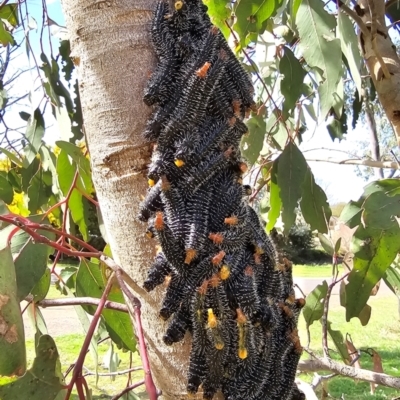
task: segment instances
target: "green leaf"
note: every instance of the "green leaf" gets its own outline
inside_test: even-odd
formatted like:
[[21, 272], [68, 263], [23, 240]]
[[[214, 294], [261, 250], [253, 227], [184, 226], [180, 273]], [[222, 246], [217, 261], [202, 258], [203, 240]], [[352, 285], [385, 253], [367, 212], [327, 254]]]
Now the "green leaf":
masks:
[[24, 149], [25, 154], [29, 164], [31, 164], [39, 150], [42, 144], [42, 140], [45, 132], [45, 126], [43, 117], [39, 109], [35, 109], [33, 116], [30, 116], [27, 127], [26, 134], [25, 133], [26, 138], [29, 142]]
[[358, 40], [356, 33], [355, 28], [352, 21], [348, 15], [342, 11], [338, 13], [338, 21], [337, 34], [340, 40], [341, 45], [341, 49], [348, 62], [349, 67], [351, 75], [355, 83], [358, 93], [361, 93], [361, 82], [360, 69], [362, 60], [359, 49]]
[[332, 241], [327, 237], [324, 235], [320, 233], [318, 233], [318, 237], [320, 241], [321, 245], [325, 251], [325, 252], [331, 256], [335, 255], [334, 254], [334, 249]]
[[61, 196], [62, 194], [58, 181], [58, 176], [56, 166], [56, 156], [51, 152], [47, 146], [43, 145], [40, 150], [40, 154], [42, 163], [43, 171], [51, 171], [52, 181], [52, 185], [51, 189], [53, 194], [57, 196]]
[[61, 57], [62, 61], [61, 61], [63, 65], [62, 70], [63, 71], [65, 80], [69, 82], [71, 79], [73, 70], [75, 68], [70, 55], [71, 51], [70, 46], [70, 41], [68, 40], [60, 40], [59, 53]]
[[331, 210], [327, 201], [327, 198], [325, 193], [320, 186], [315, 183], [314, 177], [310, 168], [308, 167], [303, 185], [302, 197], [300, 204], [305, 221], [309, 224], [312, 230], [316, 230], [321, 233], [328, 233], [328, 226], [330, 218], [332, 214]]
[[231, 15], [231, 10], [227, 7], [231, 1], [227, 0], [204, 0], [203, 2], [208, 8], [207, 12], [211, 20], [212, 24], [216, 26], [220, 29], [223, 34], [225, 38], [228, 38], [230, 34], [230, 28], [226, 25], [225, 21], [229, 19]]
[[360, 202], [351, 201], [347, 204], [346, 204], [341, 213], [339, 220], [343, 221], [349, 228], [353, 228], [357, 226], [361, 223], [361, 217], [362, 211]]
[[307, 163], [302, 153], [294, 143], [290, 142], [279, 157], [279, 166], [277, 176], [277, 180], [280, 190], [280, 195], [282, 202], [282, 219], [284, 226], [284, 230], [287, 234], [295, 221], [296, 217], [295, 209], [297, 206], [302, 193], [302, 187], [307, 170]]
[[336, 115], [333, 115], [333, 117], [326, 126], [329, 134], [333, 142], [336, 138], [340, 141], [347, 132], [347, 126], [346, 113], [342, 113], [342, 115], [339, 119]]
[[[117, 311], [104, 309], [102, 313], [107, 329], [111, 337], [118, 347], [122, 347], [134, 352], [136, 351], [136, 344], [129, 315], [125, 313]], [[100, 265], [86, 260], [82, 260], [78, 272], [76, 283], [76, 292], [77, 296], [86, 296], [100, 298], [104, 290], [106, 283], [103, 275], [101, 272]], [[121, 290], [115, 286], [111, 291], [108, 297], [109, 300], [125, 304]], [[96, 309], [93, 307], [87, 307], [88, 311], [93, 314]]]
[[267, 20], [272, 16], [279, 5], [279, 2], [275, 0], [239, 0], [235, 12], [237, 20], [233, 28], [239, 35], [242, 46], [245, 44], [249, 34], [255, 33], [256, 34], [260, 34], [264, 32]]
[[268, 222], [266, 228], [267, 232], [270, 232], [275, 225], [277, 220], [280, 215], [282, 204], [280, 193], [280, 189], [277, 182], [277, 177], [279, 158], [274, 161], [271, 172], [270, 189], [270, 209], [268, 213]]
[[[46, 245], [32, 242], [31, 236], [21, 230], [19, 230], [13, 237], [11, 241], [11, 250], [13, 254], [15, 266], [16, 266], [17, 292], [18, 300], [22, 302], [40, 280], [45, 272], [47, 267], [48, 256], [53, 250]], [[0, 231], [0, 245], [5, 245], [8, 241], [8, 236], [15, 227], [14, 225], [10, 225]], [[38, 215], [27, 218], [34, 222], [40, 222], [44, 224], [49, 224], [48, 219], [43, 219], [43, 215]], [[51, 240], [55, 240], [55, 234], [44, 231], [39, 231], [37, 232]]]
[[21, 185], [24, 192], [27, 192], [31, 181], [40, 168], [40, 161], [39, 159], [35, 157], [31, 163], [26, 165], [25, 164], [25, 159], [24, 161], [24, 165], [20, 172], [21, 176]]
[[17, 165], [17, 166], [22, 167], [22, 162], [15, 154], [4, 148], [0, 148], [0, 152], [1, 152], [7, 156], [11, 161]]
[[44, 335], [39, 339], [39, 344], [36, 350], [36, 356], [34, 360], [32, 368], [29, 369], [24, 376], [12, 382], [0, 387], [0, 399], [4, 400], [13, 399], [31, 399], [54, 400], [57, 395], [63, 388], [64, 383], [61, 371], [61, 365], [57, 348], [53, 339], [48, 335]]
[[332, 329], [332, 323], [329, 321], [327, 321], [327, 329], [329, 336], [332, 340], [335, 346], [343, 360], [348, 365], [351, 361], [342, 333], [340, 331]]
[[0, 20], [0, 43], [5, 47], [9, 45], [10, 43], [13, 47], [15, 43], [15, 41], [13, 37], [6, 29], [4, 22]]
[[400, 216], [400, 196], [399, 194], [389, 197], [384, 192], [378, 191], [368, 196], [363, 204], [362, 220], [364, 225], [373, 228], [386, 230], [399, 225], [398, 224], [396, 217]]
[[47, 203], [49, 199], [52, 194], [51, 185], [47, 185], [46, 182], [47, 181], [51, 183], [51, 173], [40, 168], [31, 181], [27, 192], [29, 199], [29, 209], [32, 214], [36, 214], [40, 210], [43, 205]]
[[307, 328], [314, 323], [313, 322], [318, 320], [322, 317], [323, 313], [324, 302], [328, 288], [328, 284], [324, 279], [323, 283], [315, 287], [315, 289], [311, 292], [310, 292], [306, 298], [306, 303], [303, 309], [303, 314], [306, 324]]
[[1, 176], [0, 177], [0, 199], [4, 201], [7, 205], [8, 204], [12, 203], [14, 194], [13, 189], [13, 188], [9, 182], [5, 177]]
[[7, 103], [8, 99], [8, 95], [7, 90], [3, 89], [1, 89], [0, 92], [0, 109], [4, 109]]
[[284, 54], [279, 63], [279, 67], [280, 73], [284, 75], [284, 77], [281, 81], [281, 85], [280, 86], [282, 95], [284, 96], [284, 110], [287, 111], [294, 109], [298, 100], [302, 94], [302, 85], [301, 85], [306, 74], [306, 71], [302, 67], [300, 63], [293, 53], [289, 48], [285, 46], [284, 49]]
[[31, 291], [31, 293], [33, 296], [33, 300], [34, 302], [38, 302], [44, 299], [46, 296], [49, 290], [51, 282], [51, 273], [49, 268], [46, 268], [45, 272], [41, 278]]
[[399, 271], [391, 266], [390, 266], [385, 273], [384, 277], [383, 278], [386, 284], [394, 294], [400, 298], [400, 275]]
[[386, 271], [393, 261], [400, 250], [400, 229], [398, 226], [386, 231], [364, 227], [360, 225], [355, 232], [351, 244], [351, 250], [354, 254], [353, 268], [349, 275], [346, 287], [346, 317], [347, 321], [354, 317], [358, 317], [367, 302], [373, 288], [384, 275]]
[[18, 12], [18, 3], [12, 3], [14, 4], [9, 4], [3, 5], [0, 9], [0, 19], [7, 20], [9, 24], [15, 27], [19, 25]]
[[359, 92], [357, 91], [356, 91], [352, 105], [352, 129], [354, 130], [356, 126], [357, 122], [359, 118], [360, 112], [361, 114], [362, 108], [363, 98], [360, 98]]
[[337, 91], [338, 82], [341, 76], [342, 69], [341, 67], [342, 63], [340, 41], [334, 37], [333, 31], [336, 27], [335, 17], [327, 12], [324, 8], [324, 4], [319, 0], [303, 0], [300, 4], [296, 17], [296, 24], [299, 32], [300, 40], [300, 46], [305, 59], [310, 67], [322, 71], [324, 82], [318, 86], [318, 90], [320, 101], [321, 118], [325, 118], [334, 103], [333, 93]]
[[[88, 227], [89, 221], [87, 201], [77, 190], [73, 190], [70, 196], [68, 204], [70, 209], [71, 215], [74, 221], [79, 227], [79, 229], [83, 236], [84, 240], [88, 240]], [[77, 167], [77, 164], [69, 159], [67, 152], [62, 149], [57, 159], [57, 171], [59, 184], [61, 189], [66, 197], [73, 183]]]
[[260, 116], [253, 117], [247, 121], [248, 133], [242, 137], [242, 141], [241, 146], [243, 154], [248, 161], [250, 165], [253, 165], [257, 160], [263, 147], [264, 139], [266, 131], [266, 124], [265, 120], [262, 115]]
[[[6, 246], [1, 248], [0, 253], [0, 325], [1, 329], [0, 340], [0, 375], [9, 376], [15, 375], [19, 376], [24, 374], [26, 369], [26, 354], [23, 322], [17, 293], [16, 272], [10, 247]], [[0, 385], [0, 399], [1, 397], [1, 387]], [[13, 397], [16, 399], [21, 397]]]

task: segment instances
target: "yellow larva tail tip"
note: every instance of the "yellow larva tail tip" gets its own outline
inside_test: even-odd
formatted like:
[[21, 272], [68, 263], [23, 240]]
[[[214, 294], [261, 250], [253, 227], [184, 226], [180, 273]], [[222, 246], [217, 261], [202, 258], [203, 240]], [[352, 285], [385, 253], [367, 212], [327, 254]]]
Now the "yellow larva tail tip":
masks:
[[219, 342], [215, 343], [215, 348], [218, 350], [222, 350], [224, 347], [224, 343], [222, 342]]
[[240, 359], [246, 359], [248, 355], [247, 349], [246, 348], [242, 348], [238, 350], [238, 355]]
[[154, 234], [150, 231], [147, 231], [146, 234], [147, 237], [150, 238], [154, 238]]
[[174, 4], [176, 10], [180, 10], [183, 6], [183, 2], [178, 0], [178, 1], [175, 2], [175, 6]]
[[148, 179], [148, 184], [151, 188], [152, 187], [155, 185], [155, 181], [152, 179]]
[[230, 275], [230, 269], [227, 265], [223, 265], [219, 273], [221, 281], [222, 280], [227, 280]]
[[174, 162], [175, 165], [179, 168], [185, 165], [185, 162], [182, 160], [178, 159], [177, 158]]
[[207, 311], [208, 315], [208, 319], [207, 321], [208, 327], [212, 329], [212, 328], [216, 328], [217, 324], [217, 319], [214, 313], [213, 312], [212, 308], [209, 308]]
[[260, 255], [264, 254], [264, 250], [260, 247], [257, 246], [256, 249], [256, 253]]

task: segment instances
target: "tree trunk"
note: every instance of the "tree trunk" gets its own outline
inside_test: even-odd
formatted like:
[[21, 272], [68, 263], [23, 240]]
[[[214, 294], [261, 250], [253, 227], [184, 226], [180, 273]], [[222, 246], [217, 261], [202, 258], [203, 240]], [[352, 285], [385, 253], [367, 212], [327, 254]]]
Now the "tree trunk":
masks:
[[162, 390], [164, 399], [186, 399], [185, 385], [190, 341], [187, 337], [183, 343], [168, 348], [161, 340], [167, 325], [157, 316], [163, 289], [162, 287], [148, 295], [141, 287], [155, 252], [155, 243], [144, 237], [145, 226], [136, 220], [139, 203], [147, 188], [146, 170], [150, 160], [151, 146], [140, 137], [151, 110], [142, 103], [142, 95], [144, 86], [150, 71], [155, 62], [151, 45], [149, 41], [148, 26], [156, 0], [62, 0], [67, 25], [70, 35], [72, 54], [78, 70], [80, 91], [87, 143], [90, 151], [94, 182], [114, 260], [124, 268], [138, 285], [135, 294], [142, 302], [142, 319], [152, 371], [157, 387]]
[[385, 17], [385, 4], [384, 0], [358, 0], [358, 6], [355, 10], [359, 18], [356, 22], [358, 23], [360, 30], [360, 42], [361, 50], [371, 77], [375, 86], [379, 99], [386, 114], [394, 129], [399, 144], [400, 142], [400, 60], [396, 52], [396, 48], [390, 38], [386, 24]]

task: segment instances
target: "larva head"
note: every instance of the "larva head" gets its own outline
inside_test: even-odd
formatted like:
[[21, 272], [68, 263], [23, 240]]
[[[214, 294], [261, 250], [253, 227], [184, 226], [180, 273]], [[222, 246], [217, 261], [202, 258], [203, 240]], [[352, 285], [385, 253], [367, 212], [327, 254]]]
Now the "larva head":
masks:
[[219, 273], [220, 278], [221, 280], [225, 280], [229, 278], [230, 274], [230, 269], [228, 265], [223, 265], [220, 270]]
[[244, 274], [247, 276], [253, 276], [254, 271], [253, 270], [252, 266], [246, 266], [245, 271], [244, 269]]
[[207, 311], [207, 323], [208, 327], [212, 329], [217, 327], [218, 322], [216, 317], [211, 307]]
[[303, 298], [298, 298], [300, 299], [296, 299], [296, 304], [297, 308], [301, 309], [302, 308], [305, 306], [306, 302], [307, 301]]
[[224, 343], [221, 341], [216, 341], [215, 344], [215, 348], [218, 350], [222, 350], [224, 347]]
[[151, 239], [154, 238], [154, 234], [152, 230], [148, 229], [146, 232], [146, 236]]

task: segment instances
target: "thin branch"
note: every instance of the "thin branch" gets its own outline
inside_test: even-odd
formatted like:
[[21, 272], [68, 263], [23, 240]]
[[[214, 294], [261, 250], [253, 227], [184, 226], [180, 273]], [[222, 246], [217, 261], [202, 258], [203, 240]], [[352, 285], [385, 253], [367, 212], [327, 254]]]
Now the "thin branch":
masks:
[[143, 380], [132, 385], [127, 387], [121, 392], [112, 398], [111, 400], [116, 400], [120, 399], [123, 395], [136, 388], [144, 384], [146, 382]]
[[[45, 299], [38, 302], [36, 304], [43, 308], [52, 307], [62, 306], [79, 305], [89, 305], [98, 306], [100, 302], [100, 299], [93, 298], [89, 297], [74, 297], [70, 298]], [[104, 309], [111, 309], [117, 311], [128, 313], [128, 309], [126, 305], [119, 303], [107, 300], [104, 305]]]
[[84, 375], [85, 376], [94, 376], [94, 375], [103, 377], [107, 377], [118, 376], [128, 374], [135, 371], [143, 370], [143, 368], [141, 366], [119, 371], [106, 373], [99, 373], [93, 372], [88, 369], [84, 366], [83, 367], [86, 371]]
[[369, 32], [366, 26], [360, 16], [353, 10], [340, 0], [338, 0], [337, 3], [340, 9], [341, 10], [353, 19], [357, 24], [364, 35], [369, 35]]
[[336, 373], [339, 375], [351, 378], [356, 380], [360, 380], [375, 383], [380, 385], [397, 389], [400, 390], [400, 378], [391, 376], [383, 373], [379, 373], [363, 369], [356, 368], [342, 364], [327, 358], [318, 358], [310, 350], [304, 349], [313, 356], [313, 360], [301, 360], [298, 365], [298, 370], [302, 372], [309, 372], [328, 371]]
[[324, 158], [326, 159], [318, 158], [307, 158], [307, 161], [316, 162], [325, 162], [337, 164], [348, 165], [358, 165], [370, 167], [374, 168], [395, 169], [399, 169], [399, 165], [397, 163], [389, 161], [377, 161], [366, 159], [361, 160], [353, 159], [341, 160], [337, 160], [330, 158]]

